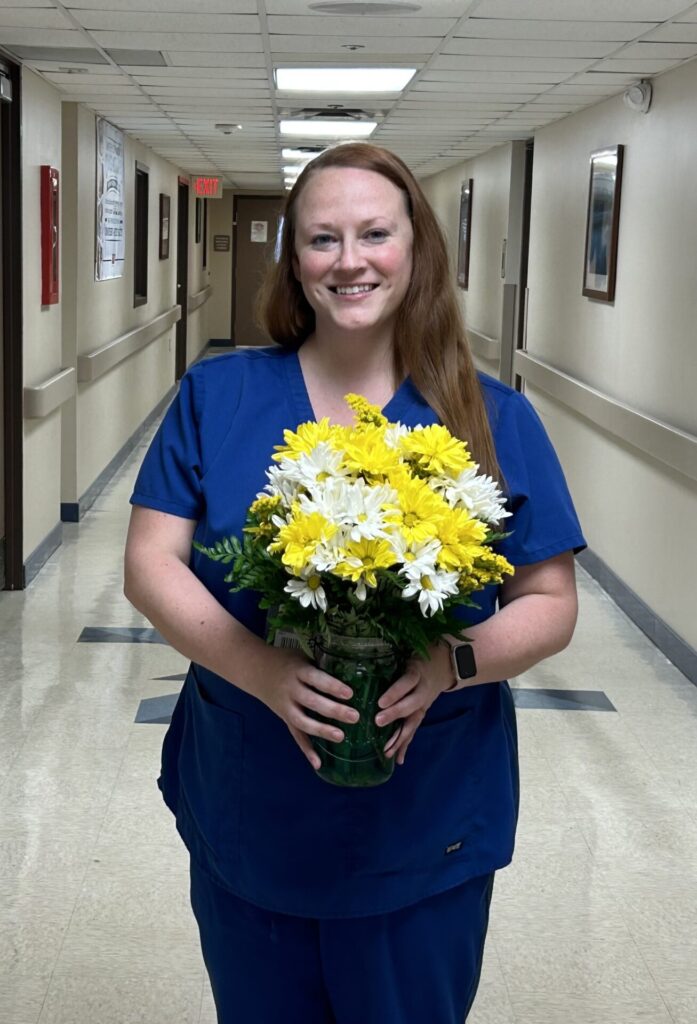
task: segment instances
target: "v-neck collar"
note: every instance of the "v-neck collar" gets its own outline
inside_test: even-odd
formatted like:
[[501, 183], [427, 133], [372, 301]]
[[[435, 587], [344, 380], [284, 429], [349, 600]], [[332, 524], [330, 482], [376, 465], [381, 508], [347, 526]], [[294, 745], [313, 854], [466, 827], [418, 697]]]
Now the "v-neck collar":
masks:
[[[316, 421], [316, 416], [312, 407], [299, 358], [299, 351], [292, 351], [285, 361], [287, 379], [290, 393], [295, 411], [298, 417], [298, 422]], [[412, 404], [416, 390], [410, 378], [406, 377], [380, 412], [391, 422], [399, 420], [401, 415]]]

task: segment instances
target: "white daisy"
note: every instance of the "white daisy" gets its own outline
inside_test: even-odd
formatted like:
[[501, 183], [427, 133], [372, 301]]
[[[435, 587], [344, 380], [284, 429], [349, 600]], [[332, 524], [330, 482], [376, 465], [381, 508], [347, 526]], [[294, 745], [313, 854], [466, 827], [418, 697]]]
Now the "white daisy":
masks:
[[416, 567], [412, 568], [412, 564], [407, 564], [400, 570], [400, 574], [406, 576], [408, 583], [402, 592], [402, 596], [405, 600], [417, 595], [421, 611], [424, 616], [432, 615], [437, 611], [441, 610], [446, 597], [454, 595], [458, 592], [458, 586], [459, 574], [455, 572], [434, 571], [422, 574]]
[[456, 478], [440, 478], [429, 481], [432, 488], [443, 495], [451, 507], [461, 507], [466, 509], [473, 518], [495, 525], [512, 513], [505, 508], [505, 499], [496, 482], [489, 476], [477, 474], [478, 465], [463, 470]]
[[303, 452], [294, 460], [283, 460], [281, 466], [290, 479], [309, 489], [315, 485], [334, 478], [342, 478], [346, 476], [346, 471], [342, 469], [343, 453], [334, 449], [326, 442], [320, 442], [309, 452]]
[[311, 571], [310, 572], [289, 580], [284, 589], [288, 593], [295, 599], [299, 601], [302, 607], [311, 607], [327, 612], [327, 599], [319, 574]]

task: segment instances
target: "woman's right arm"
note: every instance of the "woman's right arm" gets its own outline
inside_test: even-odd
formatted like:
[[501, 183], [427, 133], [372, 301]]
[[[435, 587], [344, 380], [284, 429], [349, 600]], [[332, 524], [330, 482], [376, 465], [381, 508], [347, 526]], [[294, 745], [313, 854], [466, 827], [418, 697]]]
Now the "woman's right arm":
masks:
[[308, 739], [308, 733], [336, 741], [344, 737], [340, 729], [317, 721], [306, 714], [309, 708], [337, 721], [354, 721], [354, 712], [332, 699], [350, 697], [350, 689], [314, 666], [299, 652], [269, 646], [225, 610], [188, 567], [196, 522], [137, 505], [132, 509], [125, 554], [124, 595], [157, 629], [172, 646], [187, 658], [210, 670], [263, 702], [285, 722], [297, 743], [315, 769], [321, 764]]

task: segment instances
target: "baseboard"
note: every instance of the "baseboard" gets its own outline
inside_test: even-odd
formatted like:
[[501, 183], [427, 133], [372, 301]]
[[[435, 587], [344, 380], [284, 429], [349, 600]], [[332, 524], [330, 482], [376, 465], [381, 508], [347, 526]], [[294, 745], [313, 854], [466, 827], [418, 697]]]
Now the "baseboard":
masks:
[[697, 651], [686, 642], [617, 576], [598, 555], [588, 548], [576, 557], [582, 567], [593, 577], [623, 611], [654, 644], [686, 677], [692, 683], [697, 686]]
[[61, 521], [66, 522], [78, 522], [83, 518], [85, 513], [93, 504], [106, 485], [140, 443], [142, 438], [167, 407], [176, 393], [177, 385], [173, 385], [166, 394], [116, 454], [104, 469], [76, 503], [66, 502], [61, 503]]
[[219, 346], [226, 347], [232, 347], [234, 343], [230, 338], [213, 338], [209, 340], [208, 345], [211, 347], [215, 347]]
[[24, 587], [28, 586], [37, 575], [51, 556], [61, 544], [63, 528], [60, 521], [27, 558], [24, 567]]

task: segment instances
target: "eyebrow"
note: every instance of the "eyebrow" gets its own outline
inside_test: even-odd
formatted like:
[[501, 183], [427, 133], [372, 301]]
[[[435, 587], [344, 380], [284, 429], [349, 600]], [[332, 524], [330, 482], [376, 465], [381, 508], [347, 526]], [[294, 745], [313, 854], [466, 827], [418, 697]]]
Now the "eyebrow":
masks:
[[[378, 214], [375, 217], [369, 218], [359, 223], [358, 227], [359, 231], [370, 226], [376, 226], [378, 222], [382, 223], [393, 229], [397, 226], [395, 222], [383, 215]], [[336, 226], [328, 222], [311, 223], [307, 228], [308, 232], [323, 231], [332, 231], [336, 230]]]

